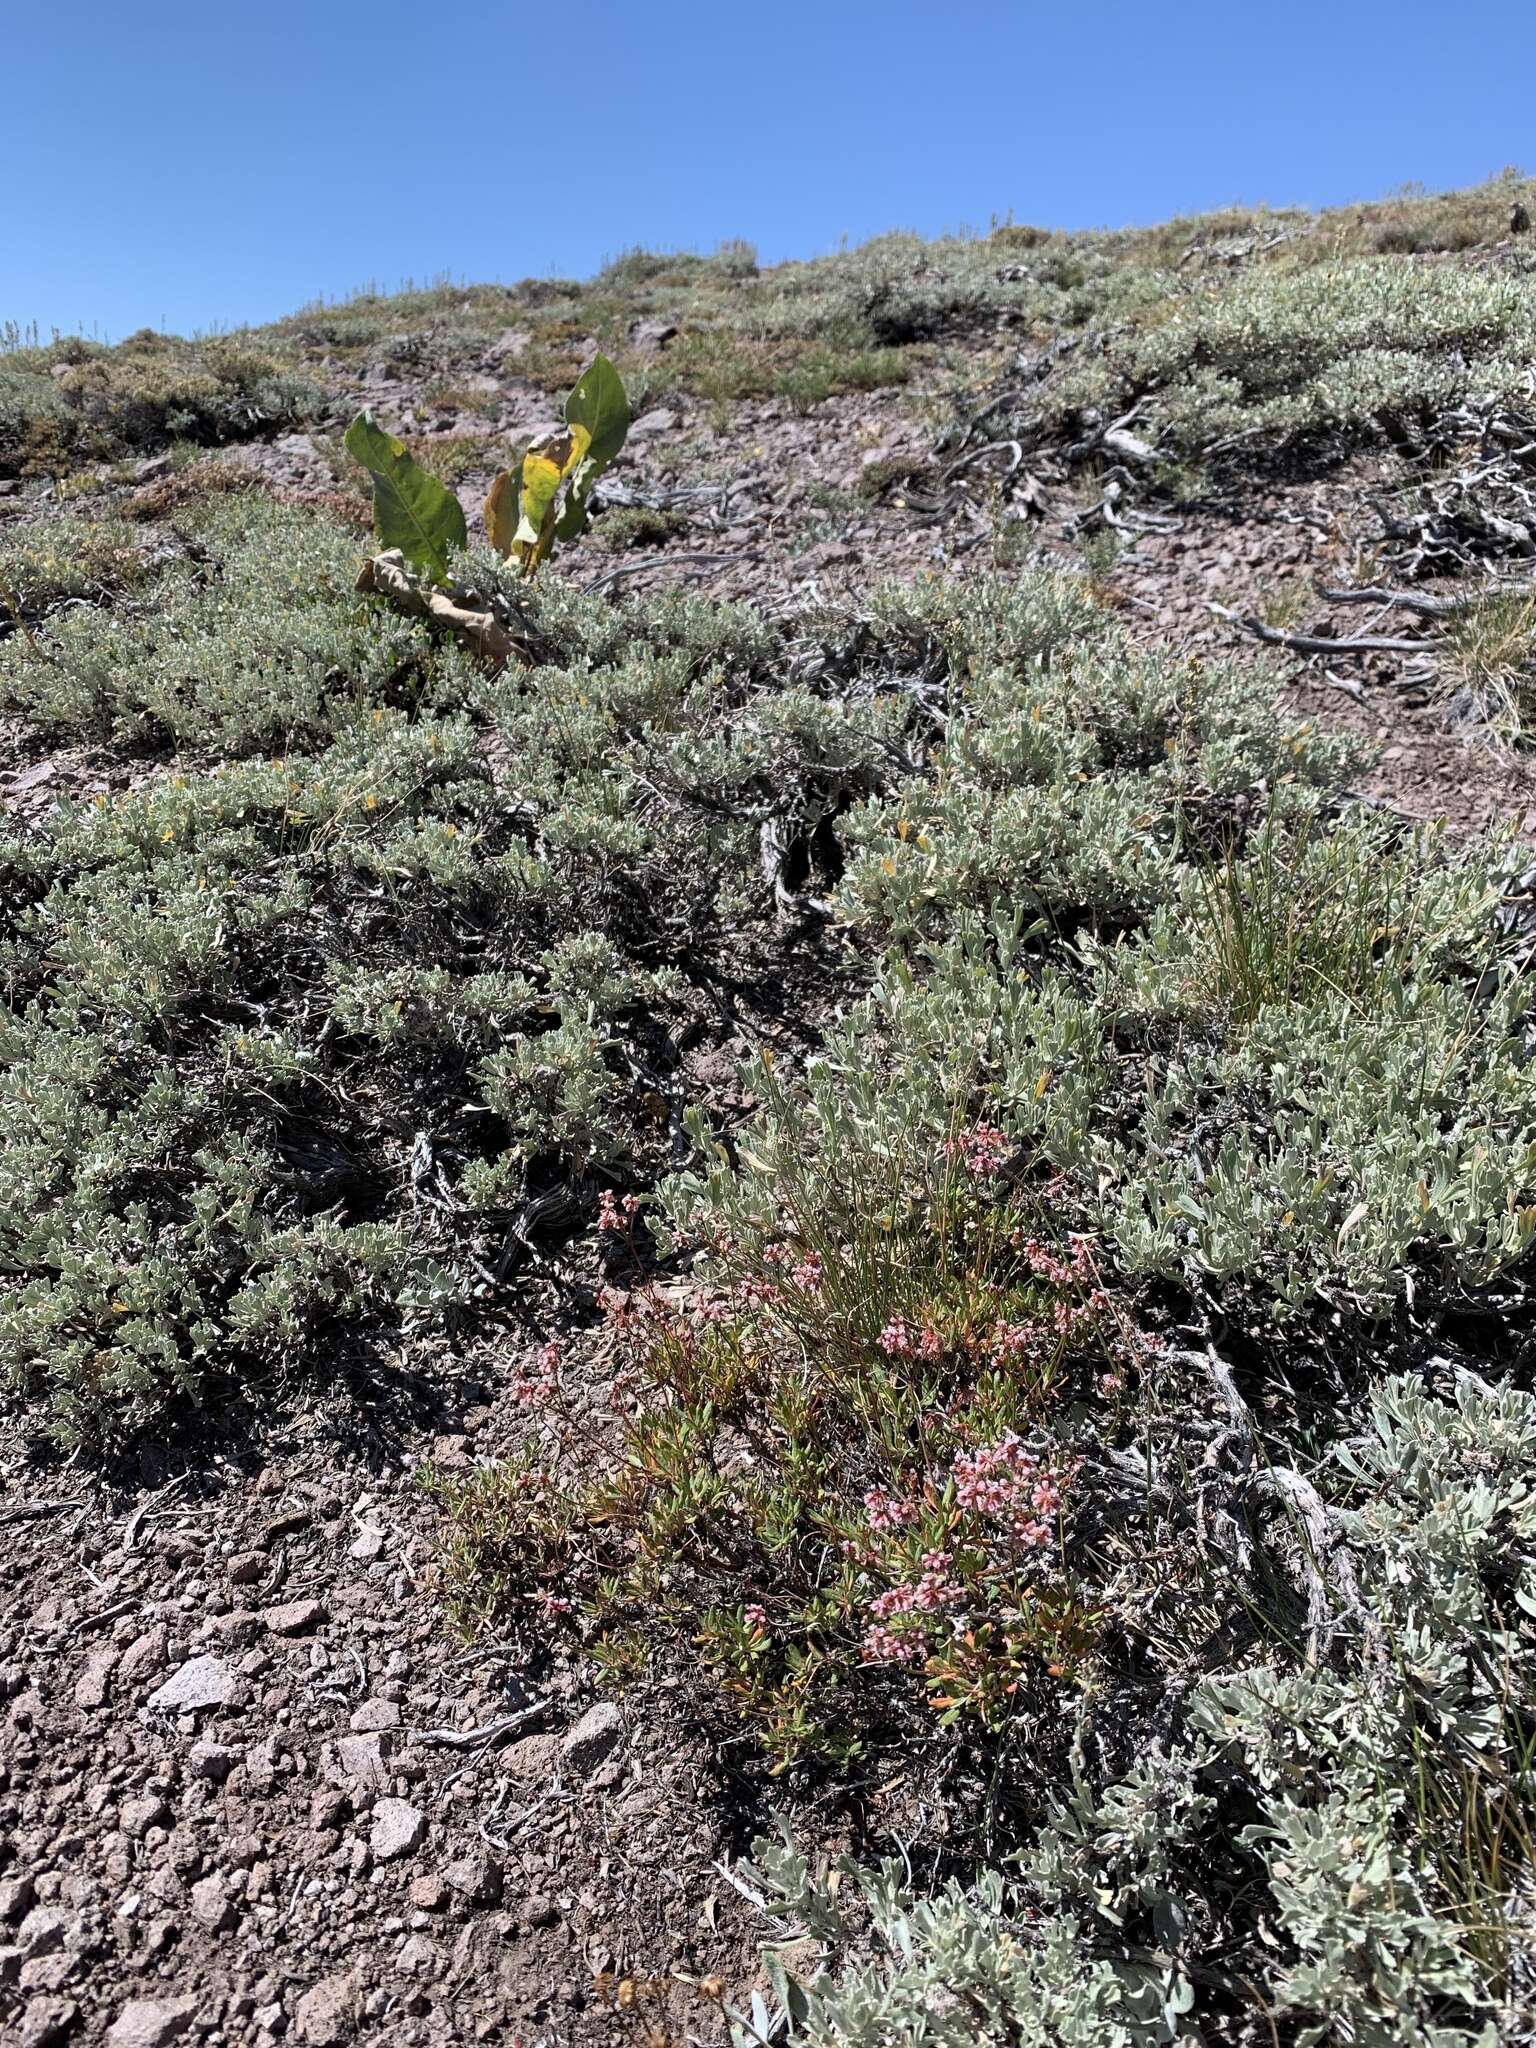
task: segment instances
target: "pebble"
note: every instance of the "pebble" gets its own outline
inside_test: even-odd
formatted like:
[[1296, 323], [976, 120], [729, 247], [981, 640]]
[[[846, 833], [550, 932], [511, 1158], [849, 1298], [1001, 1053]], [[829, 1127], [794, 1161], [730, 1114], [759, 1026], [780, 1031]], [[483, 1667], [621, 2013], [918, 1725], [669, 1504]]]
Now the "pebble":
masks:
[[424, 1840], [426, 1824], [422, 1813], [402, 1798], [384, 1798], [375, 1805], [369, 1846], [376, 1861], [383, 1863], [394, 1861], [414, 1853]]
[[83, 1709], [94, 1710], [107, 1704], [110, 1694], [112, 1677], [118, 1661], [118, 1651], [114, 1645], [109, 1644], [98, 1647], [90, 1654], [74, 1689], [74, 1703]]
[[293, 1636], [305, 1633], [327, 1620], [327, 1611], [323, 1603], [314, 1597], [287, 1603], [265, 1610], [262, 1617], [269, 1632], [281, 1636]]
[[437, 1962], [437, 1952], [433, 1944], [424, 1934], [417, 1933], [408, 1936], [402, 1943], [396, 1955], [396, 1967], [404, 1974], [428, 1974], [434, 1970]]
[[235, 1685], [234, 1676], [222, 1659], [212, 1655], [203, 1655], [190, 1659], [149, 1697], [149, 1708], [165, 1712], [202, 1710], [227, 1704], [231, 1699]]
[[69, 1922], [67, 1914], [51, 1906], [36, 1906], [26, 1915], [18, 1931], [17, 1946], [26, 1961], [48, 1955], [62, 1948]]
[[193, 1745], [188, 1757], [188, 1768], [194, 1777], [216, 1784], [222, 1784], [240, 1760], [240, 1753], [231, 1747], [212, 1741], [201, 1741]]
[[166, 1662], [168, 1643], [167, 1632], [163, 1626], [157, 1624], [139, 1635], [123, 1652], [118, 1665], [118, 1678], [126, 1682], [138, 1677], [141, 1673], [159, 1669]]
[[525, 1901], [522, 1910], [522, 1918], [530, 1928], [541, 1929], [556, 1926], [560, 1917], [558, 1909], [552, 1901], [545, 1897], [534, 1894]]
[[163, 1799], [156, 1794], [147, 1794], [139, 1798], [128, 1801], [120, 1808], [119, 1825], [122, 1833], [134, 1840], [143, 1840], [151, 1828], [167, 1826], [172, 1819]]
[[443, 1875], [450, 1886], [474, 1905], [490, 1906], [499, 1903], [503, 1888], [503, 1874], [499, 1863], [482, 1852], [474, 1852], [450, 1862], [445, 1868]]
[[401, 1725], [401, 1710], [398, 1704], [381, 1698], [367, 1700], [355, 1710], [350, 1718], [350, 1728], [356, 1732], [376, 1732], [395, 1729]]
[[233, 1926], [237, 1917], [235, 1905], [228, 1893], [225, 1879], [217, 1874], [203, 1879], [191, 1887], [190, 1897], [192, 1917], [202, 1926], [212, 1932], [222, 1932]]
[[351, 1735], [340, 1738], [336, 1746], [338, 1763], [345, 1774], [361, 1786], [372, 1789], [383, 1789], [390, 1782], [387, 1766], [388, 1736], [376, 1734]]
[[314, 2048], [329, 2048], [350, 2038], [355, 2029], [359, 1996], [358, 1980], [350, 1974], [340, 1974], [320, 1981], [299, 1999], [295, 2012], [297, 2028], [302, 2039]]
[[12, 1924], [22, 1919], [34, 1904], [36, 1895], [34, 1880], [28, 1874], [0, 1881], [0, 1924]]
[[621, 1712], [612, 1701], [603, 1701], [589, 1709], [561, 1740], [561, 1754], [573, 1768], [584, 1773], [593, 1770], [607, 1755], [622, 1735], [623, 1725]]
[[190, 1998], [170, 2001], [143, 1999], [129, 2000], [105, 2034], [106, 2048], [163, 2048], [187, 2029], [196, 2009], [195, 2002]]
[[69, 1998], [43, 1997], [32, 2000], [23, 2014], [16, 2037], [18, 2048], [54, 2048], [54, 2044], [61, 2042], [74, 2027], [80, 2016], [78, 2004]]

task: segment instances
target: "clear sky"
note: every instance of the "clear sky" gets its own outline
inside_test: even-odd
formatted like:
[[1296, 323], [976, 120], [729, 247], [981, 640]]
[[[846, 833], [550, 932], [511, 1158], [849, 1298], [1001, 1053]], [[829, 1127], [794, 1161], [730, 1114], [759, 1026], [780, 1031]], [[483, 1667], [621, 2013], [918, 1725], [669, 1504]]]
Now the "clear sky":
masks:
[[1, 145], [10, 195], [0, 246], [0, 317], [116, 337], [144, 324], [185, 332], [275, 317], [313, 299], [408, 279], [585, 275], [628, 246], [710, 249], [729, 236], [755, 241], [764, 260], [816, 253], [891, 228], [985, 227], [994, 215], [1051, 226], [1122, 226], [1237, 201], [1323, 204], [1379, 195], [1413, 180], [1431, 189], [1478, 181], [1510, 163], [1536, 168], [1536, 4], [1531, 0], [1247, 0], [663, 0], [434, 5], [425, 0], [0, 0]]

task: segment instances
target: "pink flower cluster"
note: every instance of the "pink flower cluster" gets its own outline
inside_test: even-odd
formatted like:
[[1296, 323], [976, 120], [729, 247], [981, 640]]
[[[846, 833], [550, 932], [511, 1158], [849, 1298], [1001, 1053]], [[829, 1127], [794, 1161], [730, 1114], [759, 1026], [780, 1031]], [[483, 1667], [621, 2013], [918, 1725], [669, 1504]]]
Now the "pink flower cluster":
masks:
[[1013, 1432], [1008, 1432], [996, 1443], [956, 1457], [952, 1468], [957, 1500], [962, 1507], [989, 1520], [1003, 1524], [1015, 1544], [1026, 1549], [1044, 1548], [1053, 1540], [1048, 1518], [1061, 1508], [1062, 1476], [1053, 1468], [1043, 1465]]
[[627, 1194], [620, 1203], [614, 1190], [608, 1189], [599, 1194], [598, 1229], [600, 1233], [626, 1233], [632, 1226], [641, 1205], [638, 1197]]
[[824, 1275], [822, 1256], [814, 1252], [806, 1252], [797, 1257], [792, 1247], [784, 1243], [770, 1244], [763, 1253], [763, 1264], [775, 1269], [790, 1267], [789, 1280], [800, 1292], [811, 1293], [819, 1292]]
[[780, 1290], [774, 1281], [759, 1276], [749, 1275], [738, 1282], [733, 1291], [737, 1301], [746, 1306], [768, 1303], [778, 1299]]
[[531, 1409], [547, 1406], [558, 1394], [558, 1374], [561, 1354], [558, 1344], [552, 1340], [542, 1346], [536, 1356], [532, 1369], [521, 1367], [511, 1389], [513, 1400], [520, 1408]]
[[918, 1508], [916, 1501], [895, 1496], [881, 1488], [873, 1488], [865, 1493], [864, 1502], [869, 1528], [877, 1532], [889, 1532], [905, 1527], [916, 1519]]
[[976, 1178], [989, 1178], [998, 1175], [1008, 1158], [1012, 1147], [1002, 1129], [987, 1123], [978, 1123], [948, 1141], [945, 1148], [947, 1157], [959, 1160], [967, 1173]]
[[917, 1329], [904, 1317], [897, 1316], [886, 1323], [877, 1340], [879, 1347], [888, 1357], [918, 1357], [931, 1362], [943, 1358], [944, 1342], [941, 1334], [930, 1322]]
[[1057, 1287], [1067, 1287], [1074, 1284], [1090, 1286], [1095, 1278], [1089, 1240], [1081, 1235], [1073, 1235], [1070, 1240], [1070, 1251], [1064, 1259], [1054, 1249], [1033, 1238], [1024, 1239], [1019, 1247], [1032, 1272], [1038, 1277]]
[[928, 1551], [922, 1556], [920, 1574], [915, 1580], [899, 1583], [870, 1598], [866, 1607], [873, 1621], [862, 1642], [865, 1661], [910, 1662], [925, 1654], [926, 1637], [922, 1629], [899, 1634], [888, 1625], [902, 1616], [936, 1617], [966, 1604], [966, 1590], [952, 1577], [953, 1558], [943, 1551]]
[[1102, 1289], [1094, 1289], [1087, 1297], [1075, 1301], [1062, 1297], [1053, 1303], [1048, 1314], [1038, 1318], [995, 1324], [991, 1338], [991, 1349], [999, 1358], [1039, 1360], [1055, 1349], [1058, 1344], [1078, 1339], [1103, 1316], [1109, 1306], [1108, 1296]]

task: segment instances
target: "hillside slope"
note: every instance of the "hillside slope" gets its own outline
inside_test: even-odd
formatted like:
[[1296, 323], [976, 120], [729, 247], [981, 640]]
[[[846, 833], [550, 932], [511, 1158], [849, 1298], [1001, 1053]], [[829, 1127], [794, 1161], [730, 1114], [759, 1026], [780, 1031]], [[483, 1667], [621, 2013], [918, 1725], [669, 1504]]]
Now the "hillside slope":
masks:
[[[620, 258], [597, 278], [366, 296], [229, 338], [13, 347], [0, 356], [0, 911], [5, 923], [0, 1188], [0, 2015], [22, 2041], [725, 2041], [730, 2024], [807, 2043], [1418, 2041], [1444, 2048], [1529, 2036], [1536, 1408], [1531, 1397], [1536, 1108], [1529, 984], [1536, 883], [1536, 192], [1514, 180], [1313, 216], [1237, 212], [1128, 234], [910, 238], [759, 272], [750, 252]], [[458, 570], [517, 622], [518, 657], [496, 669], [356, 584], [370, 515], [341, 431], [364, 406], [472, 507], [598, 347], [620, 364], [636, 417], [585, 538], [528, 587], [475, 540]]]

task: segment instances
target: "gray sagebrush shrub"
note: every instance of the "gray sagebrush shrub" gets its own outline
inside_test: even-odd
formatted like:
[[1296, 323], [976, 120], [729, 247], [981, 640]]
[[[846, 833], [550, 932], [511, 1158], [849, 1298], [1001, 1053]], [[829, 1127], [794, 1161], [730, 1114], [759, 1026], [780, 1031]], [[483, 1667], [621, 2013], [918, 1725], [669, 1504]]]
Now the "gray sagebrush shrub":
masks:
[[[1536, 2018], [1527, 1860], [1536, 1789], [1529, 1725], [1536, 1652], [1536, 1401], [1461, 1378], [1451, 1399], [1429, 1397], [1413, 1377], [1382, 1382], [1365, 1424], [1319, 1473], [1359, 1570], [1364, 1605], [1343, 1658], [1322, 1666], [1263, 1657], [1195, 1685], [1177, 1737], [1109, 1785], [1078, 1784], [1016, 1864], [923, 1895], [903, 1865], [816, 1872], [789, 1844], [760, 1841], [753, 1854], [778, 1916], [827, 1945], [831, 1966], [797, 1984], [780, 1962], [770, 1969], [793, 2040], [812, 2048], [986, 2048], [1019, 2041], [1150, 2043], [1224, 2039], [1474, 2048], [1527, 2037]], [[773, 2021], [763, 2000], [736, 2038]]]

